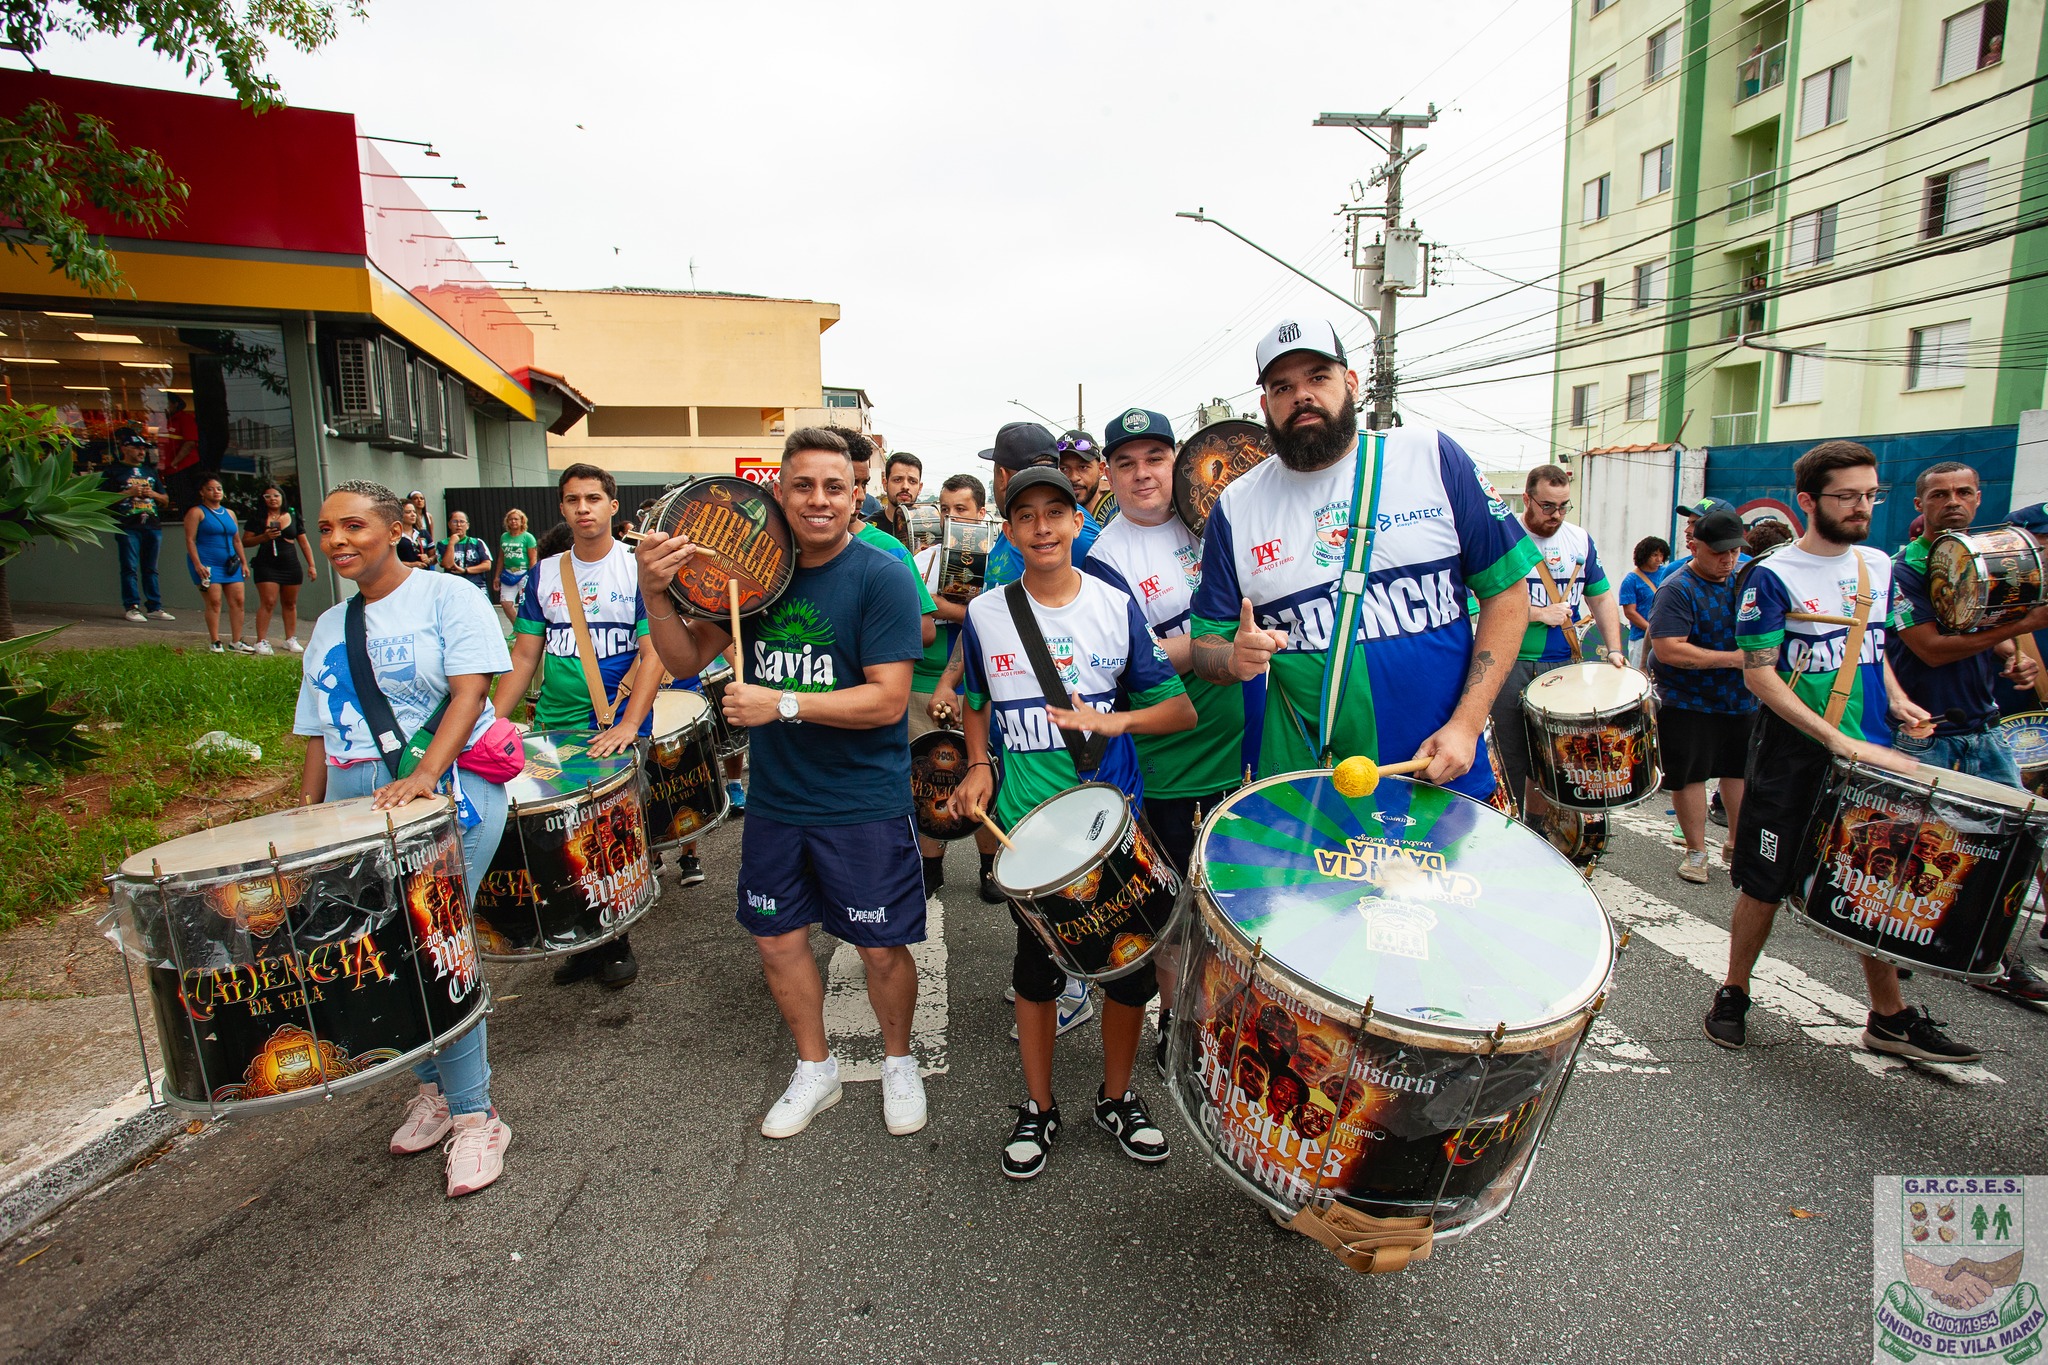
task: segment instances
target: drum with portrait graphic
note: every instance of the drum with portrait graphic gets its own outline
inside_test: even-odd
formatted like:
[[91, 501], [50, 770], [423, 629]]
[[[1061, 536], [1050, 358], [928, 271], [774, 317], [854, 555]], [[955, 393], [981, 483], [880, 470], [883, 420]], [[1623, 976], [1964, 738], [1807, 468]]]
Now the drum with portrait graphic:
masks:
[[1530, 781], [1555, 805], [1569, 811], [1606, 811], [1634, 806], [1658, 794], [1663, 774], [1656, 724], [1656, 704], [1649, 678], [1639, 670], [1602, 663], [1569, 664], [1537, 675], [1523, 692], [1522, 713], [1530, 761]]
[[692, 841], [719, 825], [729, 813], [730, 799], [722, 777], [718, 732], [707, 694], [666, 687], [656, 694], [651, 735], [645, 742], [646, 811], [650, 848], [657, 853]]
[[1087, 980], [1109, 980], [1146, 967], [1175, 922], [1181, 879], [1160, 851], [1155, 837], [1119, 787], [1090, 781], [1050, 797], [1019, 818], [994, 863], [992, 878], [1067, 974]]

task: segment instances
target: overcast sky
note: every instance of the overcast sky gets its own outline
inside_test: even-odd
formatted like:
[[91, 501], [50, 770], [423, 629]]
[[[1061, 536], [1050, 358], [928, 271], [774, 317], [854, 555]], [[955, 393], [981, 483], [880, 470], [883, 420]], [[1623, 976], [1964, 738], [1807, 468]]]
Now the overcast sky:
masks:
[[[1363, 321], [1216, 228], [1173, 217], [1198, 206], [1350, 296], [1336, 210], [1382, 156], [1356, 132], [1310, 126], [1319, 111], [1442, 110], [1407, 178], [1407, 201], [1426, 237], [1455, 251], [1430, 299], [1402, 303], [1402, 358], [1412, 373], [1498, 350], [1510, 337], [1473, 338], [1556, 306], [1546, 286], [1431, 326], [1431, 318], [1511, 288], [1485, 270], [1528, 281], [1556, 270], [1570, 6], [1563, 0], [1473, 0], [1457, 5], [1041, 4], [1021, 11], [974, 6], [702, 5], [369, 0], [367, 15], [317, 54], [275, 53], [270, 64], [293, 104], [354, 111], [364, 132], [433, 141], [441, 160], [386, 146], [399, 170], [460, 174], [470, 192], [427, 202], [479, 205], [532, 287], [662, 286], [700, 288], [832, 300], [844, 316], [823, 338], [825, 382], [866, 388], [890, 444], [958, 469], [1026, 404], [1065, 423], [1083, 383], [1090, 427], [1131, 404], [1163, 410], [1185, 436], [1196, 404], [1220, 396], [1254, 410], [1252, 346], [1283, 315], [1328, 315], [1365, 350]], [[1549, 383], [1537, 380], [1407, 395], [1404, 412], [1459, 432], [1487, 465], [1528, 466], [1548, 455]], [[227, 94], [126, 43], [52, 46], [38, 62], [62, 74]]]

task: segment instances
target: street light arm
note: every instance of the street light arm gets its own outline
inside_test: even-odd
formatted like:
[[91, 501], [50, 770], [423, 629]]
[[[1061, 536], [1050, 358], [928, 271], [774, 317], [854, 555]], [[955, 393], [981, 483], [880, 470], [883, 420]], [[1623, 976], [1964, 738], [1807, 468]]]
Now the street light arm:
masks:
[[1194, 211], [1179, 211], [1175, 216], [1216, 226], [1339, 301], [1365, 319], [1371, 327], [1375, 340], [1379, 335], [1379, 321], [1375, 315], [1295, 266], [1215, 218], [1206, 215], [1202, 209]]

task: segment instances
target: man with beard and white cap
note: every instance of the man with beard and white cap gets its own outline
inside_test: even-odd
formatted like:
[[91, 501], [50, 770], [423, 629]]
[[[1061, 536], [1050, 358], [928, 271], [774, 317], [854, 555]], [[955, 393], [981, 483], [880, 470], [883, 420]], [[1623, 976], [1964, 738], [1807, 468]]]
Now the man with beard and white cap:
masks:
[[[1523, 581], [1539, 552], [1462, 447], [1435, 428], [1405, 425], [1385, 434], [1383, 452], [1360, 473], [1360, 454], [1380, 441], [1360, 439], [1354, 409], [1360, 384], [1334, 328], [1323, 320], [1286, 320], [1265, 335], [1256, 351], [1262, 405], [1277, 456], [1254, 467], [1225, 489], [1205, 524], [1200, 584], [1193, 605], [1193, 671], [1215, 684], [1242, 683], [1268, 673], [1268, 699], [1259, 753], [1260, 775], [1319, 767], [1326, 758], [1430, 759], [1419, 777], [1483, 799], [1495, 786], [1481, 737], [1492, 701], [1510, 670], [1530, 615]], [[1345, 600], [1346, 559], [1354, 520], [1368, 528], [1365, 573], [1351, 585], [1359, 605], [1350, 649], [1332, 659], [1330, 647]], [[1480, 601], [1476, 631], [1467, 613], [1468, 591]]]
[[[1869, 536], [1872, 509], [1882, 498], [1875, 455], [1858, 443], [1832, 439], [1809, 450], [1794, 463], [1795, 495], [1809, 523], [1803, 536], [1755, 562], [1739, 582], [1735, 640], [1743, 655], [1743, 682], [1762, 704], [1752, 735], [1730, 876], [1738, 892], [1731, 922], [1728, 973], [1703, 1023], [1709, 1040], [1732, 1050], [1746, 1043], [1747, 989], [1779, 904], [1794, 887], [1794, 863], [1834, 757], [1910, 774], [1918, 764], [1892, 747], [1893, 734], [1932, 735], [1931, 716], [1902, 691], [1885, 653], [1893, 564], [1882, 551], [1861, 544]], [[1867, 954], [1861, 960], [1872, 1007], [1861, 1042], [1872, 1051], [1933, 1063], [1974, 1063], [1982, 1054], [1949, 1038], [1923, 1010], [1903, 1005], [1896, 966]], [[1855, 659], [1845, 659], [1856, 626], [1798, 617], [1852, 616], [1861, 600], [1866, 624]], [[1831, 719], [1830, 696], [1846, 683], [1845, 702]]]

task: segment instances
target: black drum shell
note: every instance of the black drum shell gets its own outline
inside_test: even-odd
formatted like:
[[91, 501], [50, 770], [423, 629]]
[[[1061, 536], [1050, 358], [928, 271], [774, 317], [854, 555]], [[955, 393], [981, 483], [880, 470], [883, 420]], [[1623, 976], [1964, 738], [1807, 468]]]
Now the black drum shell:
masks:
[[701, 718], [671, 734], [651, 736], [641, 741], [648, 844], [657, 853], [694, 840], [720, 825], [730, 812], [730, 800], [724, 782], [718, 738], [721, 727], [714, 723], [715, 709], [708, 709]]
[[[927, 732], [911, 742], [911, 783], [917, 829], [927, 838], [942, 841], [956, 840], [984, 827], [974, 816], [954, 818], [945, 808], [959, 782], [964, 779], [968, 763], [966, 741], [961, 732], [943, 729]], [[991, 808], [1001, 788], [1001, 766], [990, 763], [995, 782], [988, 801]]]
[[[1521, 714], [1530, 762], [1530, 781], [1556, 805], [1570, 811], [1593, 812], [1627, 808], [1651, 799], [1659, 790], [1663, 775], [1654, 704], [1647, 699], [1640, 703], [1587, 716], [1541, 713], [1525, 702]], [[1597, 753], [1602, 761], [1591, 769], [1576, 764], [1568, 750]]]
[[[1148, 967], [1175, 920], [1183, 882], [1163, 853], [1142, 816], [1132, 817], [1127, 807], [1123, 830], [1082, 873], [1060, 887], [1024, 890], [1002, 887], [1012, 904], [1067, 974], [1093, 981], [1114, 979]], [[1059, 797], [1053, 797], [1018, 822], [1020, 826]]]
[[[642, 770], [636, 766], [619, 773], [604, 785], [523, 807], [515, 803], [509, 810], [503, 837], [476, 899], [475, 910], [479, 943], [486, 958], [530, 958], [577, 951], [614, 939], [652, 907], [657, 891], [647, 840]], [[586, 860], [600, 870], [588, 871]]]

